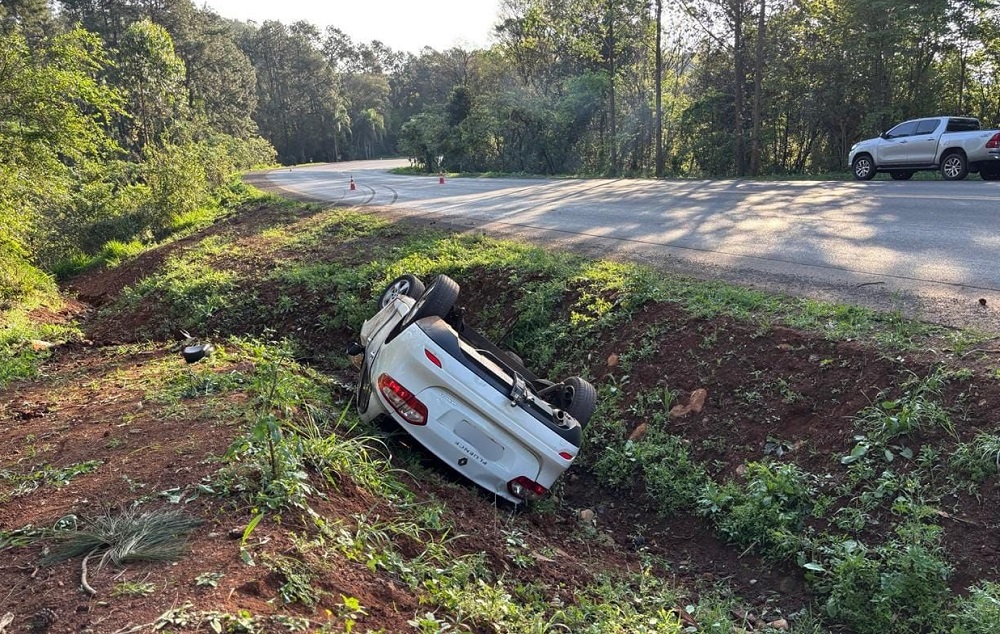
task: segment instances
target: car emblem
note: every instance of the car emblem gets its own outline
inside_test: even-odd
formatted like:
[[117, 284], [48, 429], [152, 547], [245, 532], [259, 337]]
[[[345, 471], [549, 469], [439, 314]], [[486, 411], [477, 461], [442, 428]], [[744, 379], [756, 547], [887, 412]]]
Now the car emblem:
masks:
[[460, 466], [464, 466], [468, 463], [468, 459], [465, 457], [463, 457], [459, 459], [458, 464]]

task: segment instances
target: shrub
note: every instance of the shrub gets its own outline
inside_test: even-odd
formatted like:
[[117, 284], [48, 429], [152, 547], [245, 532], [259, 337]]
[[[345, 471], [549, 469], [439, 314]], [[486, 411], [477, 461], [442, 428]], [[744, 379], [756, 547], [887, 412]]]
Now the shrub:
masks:
[[792, 464], [762, 463], [749, 463], [746, 468], [743, 487], [734, 481], [722, 485], [712, 482], [707, 486], [698, 502], [701, 514], [713, 519], [721, 533], [732, 542], [758, 548], [762, 554], [778, 558], [786, 558], [798, 552], [800, 540], [796, 535], [811, 510], [816, 491], [814, 477]]
[[1000, 584], [989, 582], [984, 582], [979, 585], [970, 589], [970, 594], [961, 600], [956, 614], [950, 616], [956, 621], [951, 630], [952, 634], [994, 634], [1000, 622]]
[[144, 214], [151, 229], [160, 237], [176, 218], [195, 211], [209, 203], [209, 184], [205, 169], [199, 162], [201, 158], [197, 146], [191, 144], [183, 145], [167, 144], [159, 148], [147, 149], [144, 171], [144, 179], [150, 188], [151, 196], [144, 210]]
[[655, 503], [659, 511], [665, 514], [692, 508], [707, 483], [707, 476], [701, 466], [691, 458], [687, 443], [678, 436], [660, 434], [653, 432], [641, 441], [635, 442], [628, 440], [617, 446], [608, 447], [593, 466], [600, 479], [616, 487], [632, 482], [641, 477], [649, 496]]
[[36, 294], [55, 294], [55, 285], [52, 278], [24, 258], [21, 251], [16, 249], [11, 245], [0, 244], [0, 312], [10, 309]]
[[947, 581], [952, 569], [943, 561], [940, 543], [941, 528], [911, 521], [897, 526], [895, 538], [883, 545], [870, 550], [857, 542], [846, 541], [830, 551], [828, 581], [819, 585], [828, 595], [825, 606], [827, 614], [858, 634], [910, 634], [914, 632], [941, 631], [943, 607], [949, 591]]

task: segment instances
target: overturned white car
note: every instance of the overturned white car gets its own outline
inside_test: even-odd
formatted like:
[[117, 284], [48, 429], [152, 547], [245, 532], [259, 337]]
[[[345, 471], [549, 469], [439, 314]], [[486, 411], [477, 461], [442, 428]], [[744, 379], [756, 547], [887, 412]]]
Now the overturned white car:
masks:
[[464, 323], [462, 309], [456, 306], [460, 286], [449, 277], [439, 274], [428, 288], [413, 275], [403, 275], [389, 284], [379, 298], [380, 311], [362, 324], [360, 343], [349, 352], [363, 355], [356, 402], [363, 421], [387, 415], [437, 457], [482, 488], [515, 504], [544, 496], [577, 455], [582, 441], [582, 432], [596, 408], [596, 392], [590, 383], [576, 376], [554, 384], [529, 372], [516, 354], [501, 349]]

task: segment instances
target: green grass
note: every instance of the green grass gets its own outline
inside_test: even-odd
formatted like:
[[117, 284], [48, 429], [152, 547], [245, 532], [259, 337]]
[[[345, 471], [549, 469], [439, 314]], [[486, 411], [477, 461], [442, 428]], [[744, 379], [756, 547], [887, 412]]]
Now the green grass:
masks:
[[39, 366], [52, 355], [46, 344], [55, 345], [82, 338], [80, 330], [74, 325], [38, 323], [31, 316], [31, 311], [39, 308], [51, 310], [61, 309], [63, 304], [61, 299], [53, 295], [40, 294], [32, 297], [31, 301], [22, 301], [14, 307], [5, 310], [0, 306], [0, 390], [13, 381], [35, 377]]

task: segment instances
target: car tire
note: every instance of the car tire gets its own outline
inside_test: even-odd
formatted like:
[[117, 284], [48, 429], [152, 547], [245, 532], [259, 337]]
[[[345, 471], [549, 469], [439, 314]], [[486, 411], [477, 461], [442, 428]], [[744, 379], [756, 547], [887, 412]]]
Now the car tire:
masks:
[[875, 165], [870, 155], [863, 154], [856, 157], [852, 164], [852, 169], [855, 180], [864, 181], [871, 180], [876, 174]]
[[419, 299], [425, 291], [425, 286], [419, 278], [409, 274], [404, 274], [388, 284], [380, 295], [378, 303], [380, 309], [385, 307], [396, 298], [400, 296], [405, 296], [415, 299]]
[[597, 396], [595, 388], [587, 381], [574, 375], [564, 380], [563, 385], [569, 388], [568, 393], [563, 400], [563, 409], [577, 420], [582, 428], [587, 426], [596, 408], [596, 400]]
[[980, 169], [980, 176], [982, 180], [993, 181], [1000, 180], [1000, 168], [995, 169]]
[[889, 173], [892, 180], [903, 181], [910, 180], [913, 176], [915, 172], [911, 171], [894, 171]]
[[441, 274], [436, 277], [405, 316], [400, 323], [400, 330], [421, 319], [432, 316], [444, 318], [450, 312], [458, 298], [460, 288], [458, 284], [448, 276]]
[[967, 159], [963, 153], [959, 151], [953, 151], [944, 156], [941, 161], [940, 170], [942, 177], [946, 180], [951, 181], [964, 180], [968, 174], [968, 164]]

